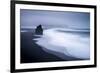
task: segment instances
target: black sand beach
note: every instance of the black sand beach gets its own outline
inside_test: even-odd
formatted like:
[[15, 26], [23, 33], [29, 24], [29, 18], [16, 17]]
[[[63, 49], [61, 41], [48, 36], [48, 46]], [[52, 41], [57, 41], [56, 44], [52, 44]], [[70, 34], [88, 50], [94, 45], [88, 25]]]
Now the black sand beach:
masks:
[[64, 60], [54, 55], [48, 53], [42, 50], [42, 47], [41, 47], [34, 43], [36, 42], [31, 39], [35, 38], [37, 37], [34, 37], [32, 32], [22, 32], [21, 35], [21, 63], [26, 63], [39, 62], [43, 62], [56, 61], [64, 61]]
[[62, 61], [67, 61], [78, 60], [82, 60], [80, 59], [75, 58], [67, 56], [65, 56], [69, 59], [67, 60], [61, 59], [61, 58], [57, 56], [44, 51], [43, 48], [35, 43], [36, 41], [32, 39], [37, 38], [39, 37], [34, 36], [34, 35], [33, 31], [28, 31], [30, 32], [21, 32], [21, 63], [28, 63], [41, 62], [49, 62]]

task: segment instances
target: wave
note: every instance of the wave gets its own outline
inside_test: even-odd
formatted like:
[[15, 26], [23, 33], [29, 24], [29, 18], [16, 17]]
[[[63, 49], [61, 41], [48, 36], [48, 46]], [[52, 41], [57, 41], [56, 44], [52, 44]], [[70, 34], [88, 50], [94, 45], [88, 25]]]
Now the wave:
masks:
[[[47, 52], [51, 51], [58, 52], [64, 54], [64, 55], [73, 57], [83, 59], [89, 59], [90, 57], [90, 37], [88, 36], [82, 37], [81, 34], [75, 34], [71, 33], [72, 32], [89, 32], [85, 30], [78, 31], [80, 30], [69, 29], [59, 28], [54, 28], [50, 29], [44, 30], [43, 35], [39, 38], [33, 39], [38, 41], [35, 43], [43, 47], [44, 47], [45, 50], [50, 50]], [[56, 55], [62, 58], [67, 59], [67, 57], [64, 57], [59, 55], [52, 52], [49, 52]], [[69, 31], [71, 32], [69, 33], [67, 33]]]

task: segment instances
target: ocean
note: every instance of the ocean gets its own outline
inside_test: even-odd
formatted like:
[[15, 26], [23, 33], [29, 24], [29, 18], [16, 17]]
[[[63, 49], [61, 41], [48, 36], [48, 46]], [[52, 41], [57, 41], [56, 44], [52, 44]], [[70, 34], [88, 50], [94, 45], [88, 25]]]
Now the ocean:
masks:
[[34, 29], [28, 29], [24, 28], [26, 29], [21, 29], [21, 63], [26, 63], [43, 62], [47, 62], [64, 61], [68, 61], [85, 60], [89, 60], [90, 58], [90, 33], [89, 29], [75, 29], [67, 28], [69, 29], [63, 28], [56, 28], [44, 29], [43, 31], [43, 35], [37, 35], [34, 33]]

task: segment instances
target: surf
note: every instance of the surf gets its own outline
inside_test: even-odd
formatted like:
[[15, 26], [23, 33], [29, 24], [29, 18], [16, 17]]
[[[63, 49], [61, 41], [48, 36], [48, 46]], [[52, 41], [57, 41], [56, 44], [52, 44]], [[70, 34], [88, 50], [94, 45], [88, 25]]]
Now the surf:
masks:
[[[82, 59], [89, 59], [90, 57], [90, 38], [89, 36], [85, 36], [85, 37], [80, 34], [78, 34], [74, 32], [79, 32], [79, 33], [84, 32], [89, 32], [86, 30], [78, 30], [72, 29], [58, 28], [54, 28], [50, 29], [47, 29], [43, 31], [43, 35], [39, 38], [33, 39], [38, 41], [35, 43], [43, 47], [44, 50], [48, 52], [56, 55], [62, 58], [67, 59], [67, 57], [65, 57], [65, 56], [69, 56]], [[59, 54], [54, 53], [54, 52], [58, 52], [59, 53], [64, 54], [64, 55], [64, 57], [59, 55]], [[73, 32], [75, 33], [76, 34], [71, 33]]]

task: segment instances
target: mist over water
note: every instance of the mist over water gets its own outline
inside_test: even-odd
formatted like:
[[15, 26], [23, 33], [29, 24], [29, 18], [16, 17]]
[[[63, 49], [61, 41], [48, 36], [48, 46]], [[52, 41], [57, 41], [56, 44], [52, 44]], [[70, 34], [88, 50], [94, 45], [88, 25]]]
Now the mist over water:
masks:
[[[43, 10], [25, 9], [20, 9], [20, 19], [21, 37], [21, 60], [23, 63], [38, 62], [43, 62], [60, 61], [66, 61], [85, 60], [89, 60], [90, 58], [90, 13], [88, 12], [81, 12], [65, 11], [61, 11]], [[36, 35], [34, 32], [39, 25], [42, 25], [43, 29], [43, 35]]]
[[[38, 41], [35, 43], [43, 47], [44, 51], [48, 50], [48, 52], [56, 55], [64, 59], [67, 59], [67, 57], [65, 57], [65, 56], [69, 56], [82, 59], [89, 59], [90, 57], [90, 40], [89, 31], [87, 30], [78, 30], [72, 29], [56, 28], [51, 28], [53, 29], [48, 29], [44, 30], [43, 35], [39, 38], [32, 39]], [[49, 51], [59, 52], [58, 53], [64, 54], [64, 56], [64, 57], [59, 55], [60, 54], [57, 54]]]

